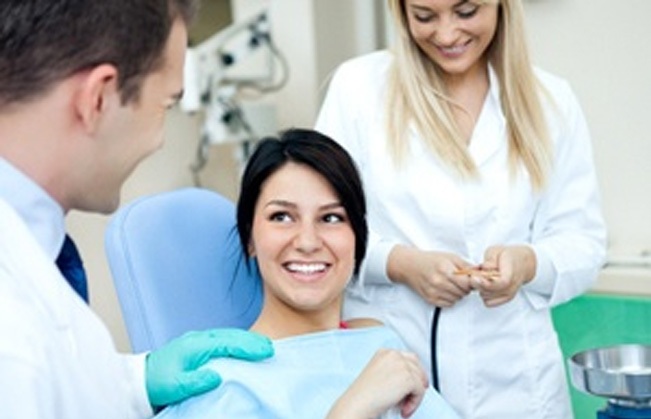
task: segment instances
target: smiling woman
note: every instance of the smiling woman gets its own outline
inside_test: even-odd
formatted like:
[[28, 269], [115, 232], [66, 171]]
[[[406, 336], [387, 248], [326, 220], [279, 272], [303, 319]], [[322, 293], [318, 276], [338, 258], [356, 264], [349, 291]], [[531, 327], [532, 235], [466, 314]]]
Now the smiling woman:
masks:
[[[407, 2], [407, 19], [411, 34], [415, 43], [426, 56], [440, 67], [441, 73], [451, 84], [455, 78], [462, 79], [473, 76], [484, 71], [487, 59], [484, 52], [493, 39], [497, 29], [497, 22], [498, 6], [496, 2], [484, 2], [462, 1], [455, 3], [453, 7], [426, 4], [417, 2]], [[463, 37], [458, 36], [463, 32]]]
[[456, 419], [456, 414], [428, 384], [425, 373], [415, 354], [406, 351], [404, 345], [393, 331], [370, 319], [342, 320], [341, 312], [344, 289], [362, 263], [367, 243], [366, 207], [362, 184], [354, 164], [345, 150], [331, 139], [313, 130], [292, 129], [285, 132], [279, 138], [271, 137], [262, 140], [248, 161], [243, 177], [237, 209], [237, 224], [241, 245], [257, 262], [263, 282], [264, 300], [261, 315], [250, 329], [274, 339], [275, 357], [263, 363], [241, 363], [231, 359], [210, 365], [224, 380], [219, 389], [186, 403], [168, 409], [162, 416], [166, 418], [221, 417], [254, 418], [321, 417], [350, 419], [376, 417], [386, 413], [388, 418], [407, 417]]
[[[303, 316], [314, 316], [311, 328], [315, 326], [325, 329], [334, 329], [339, 322], [342, 291], [353, 270], [355, 237], [344, 208], [330, 184], [320, 175], [305, 164], [289, 162], [280, 168], [266, 180], [255, 210], [249, 253], [257, 258], [260, 271], [263, 278], [266, 298], [262, 314], [252, 329], [274, 338], [280, 338], [303, 332], [303, 327], [295, 331], [294, 326], [304, 325]], [[293, 316], [299, 316], [296, 322], [292, 321]], [[282, 325], [285, 330], [278, 330], [278, 325]]]
[[354, 165], [343, 149], [335, 143], [324, 140], [314, 132], [294, 130], [284, 134], [283, 141], [264, 141], [251, 159], [243, 176], [238, 210], [238, 227], [242, 246], [248, 249], [249, 255], [256, 258], [264, 281], [265, 302], [261, 316], [252, 328], [275, 339], [302, 333], [336, 328], [340, 321], [342, 291], [364, 257], [368, 232], [365, 220], [365, 202], [362, 187]]

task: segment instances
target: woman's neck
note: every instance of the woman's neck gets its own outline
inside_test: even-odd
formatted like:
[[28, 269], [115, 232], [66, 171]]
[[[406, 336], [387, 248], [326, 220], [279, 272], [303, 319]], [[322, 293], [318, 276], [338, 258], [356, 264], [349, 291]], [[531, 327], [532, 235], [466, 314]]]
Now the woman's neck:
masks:
[[306, 312], [286, 307], [269, 307], [265, 304], [258, 318], [251, 327], [250, 330], [267, 336], [272, 339], [278, 339], [322, 331], [339, 329], [341, 321], [340, 308], [334, 307], [326, 310]]
[[489, 84], [488, 67], [485, 65], [475, 69], [461, 77], [452, 77], [445, 80], [448, 96], [459, 106], [453, 110], [456, 121], [463, 135], [469, 141], [484, 104], [487, 95], [489, 90]]

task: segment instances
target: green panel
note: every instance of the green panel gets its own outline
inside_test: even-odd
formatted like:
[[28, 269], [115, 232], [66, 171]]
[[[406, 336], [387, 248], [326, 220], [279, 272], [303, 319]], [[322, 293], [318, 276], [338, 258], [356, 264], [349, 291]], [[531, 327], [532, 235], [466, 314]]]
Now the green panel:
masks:
[[[628, 343], [640, 343], [647, 344], [651, 343], [651, 298], [604, 294], [588, 294], [579, 297], [552, 310], [552, 316], [559, 337], [562, 350], [566, 359], [576, 353], [589, 349]], [[591, 419], [596, 417], [596, 412], [607, 404], [606, 400], [580, 392], [572, 386], [568, 376], [570, 384], [575, 419]]]

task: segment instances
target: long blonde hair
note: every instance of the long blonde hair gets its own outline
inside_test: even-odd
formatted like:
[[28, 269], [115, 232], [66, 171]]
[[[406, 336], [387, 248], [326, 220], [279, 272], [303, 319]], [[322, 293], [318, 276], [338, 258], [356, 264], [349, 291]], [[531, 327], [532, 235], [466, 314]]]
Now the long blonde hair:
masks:
[[[405, 141], [410, 124], [417, 130], [427, 147], [455, 172], [464, 179], [478, 178], [478, 170], [467, 149], [467, 139], [463, 137], [453, 115], [453, 109], [458, 106], [446, 96], [446, 90], [440, 70], [432, 60], [417, 47], [409, 32], [404, 0], [388, 0], [397, 31], [394, 49], [395, 58], [389, 74], [386, 109], [389, 146], [398, 165], [402, 162], [409, 144]], [[520, 0], [499, 0], [498, 22], [495, 36], [486, 52], [488, 61], [494, 69], [499, 83], [501, 105], [506, 121], [509, 150], [509, 166], [512, 176], [516, 175], [519, 164], [523, 164], [529, 174], [532, 186], [537, 190], [542, 189], [547, 181], [552, 159], [552, 150], [542, 104], [544, 90], [537, 80], [530, 61], [525, 41], [524, 14]]]

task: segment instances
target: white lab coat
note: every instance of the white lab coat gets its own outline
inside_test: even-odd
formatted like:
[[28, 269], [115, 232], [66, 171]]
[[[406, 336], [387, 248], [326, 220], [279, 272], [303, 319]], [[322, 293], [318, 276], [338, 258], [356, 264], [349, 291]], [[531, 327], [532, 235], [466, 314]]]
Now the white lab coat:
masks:
[[541, 194], [533, 193], [525, 170], [515, 180], [509, 180], [504, 116], [499, 105], [499, 89], [492, 70], [490, 76], [491, 86], [471, 139], [469, 150], [481, 173], [481, 181], [463, 181], [454, 176], [421, 143], [413, 130], [409, 135], [410, 152], [401, 169], [396, 169], [387, 150], [383, 98], [391, 55], [384, 50], [350, 60], [339, 67], [332, 79], [317, 122], [316, 128], [343, 144], [353, 156], [361, 170], [368, 201], [369, 223], [373, 234], [360, 276], [349, 288], [344, 309], [346, 317], [375, 317], [394, 328], [412, 350], [417, 352], [427, 369], [431, 371], [431, 332], [433, 308], [406, 286], [391, 283], [385, 274], [388, 253], [396, 243], [409, 244], [421, 249], [453, 252], [473, 263], [481, 263], [486, 247], [496, 244], [529, 243], [536, 253], [538, 264], [536, 277], [519, 291], [513, 300], [496, 308], [486, 308], [475, 292], [441, 312], [436, 343], [437, 362], [441, 393], [465, 419], [548, 419], [571, 418], [571, 413], [562, 357], [550, 316], [550, 308], [583, 293], [593, 283], [605, 257], [605, 228], [602, 216], [588, 130], [578, 102], [567, 83], [545, 72], [537, 71], [537, 75], [556, 103], [556, 111], [548, 102], [545, 109], [555, 152], [554, 171], [549, 187]]
[[44, 252], [19, 216], [4, 200], [0, 200], [0, 417], [15, 419], [75, 419], [106, 418], [125, 419], [150, 417], [153, 413], [149, 405], [144, 382], [144, 355], [121, 355], [116, 352], [109, 332], [101, 321], [75, 293], [60, 274], [53, 262]]

